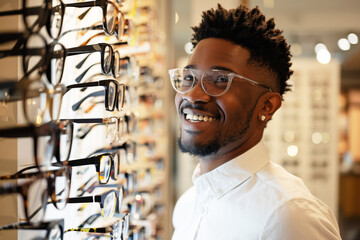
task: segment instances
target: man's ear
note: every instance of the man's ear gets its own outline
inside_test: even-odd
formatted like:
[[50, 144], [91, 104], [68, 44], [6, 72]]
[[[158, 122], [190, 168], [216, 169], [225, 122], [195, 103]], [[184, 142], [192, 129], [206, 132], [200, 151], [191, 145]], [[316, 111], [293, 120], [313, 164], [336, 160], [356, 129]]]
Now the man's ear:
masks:
[[266, 124], [272, 117], [277, 110], [281, 107], [282, 102], [281, 97], [279, 93], [269, 92], [261, 96], [258, 102], [258, 107], [260, 108], [258, 112], [258, 120]]

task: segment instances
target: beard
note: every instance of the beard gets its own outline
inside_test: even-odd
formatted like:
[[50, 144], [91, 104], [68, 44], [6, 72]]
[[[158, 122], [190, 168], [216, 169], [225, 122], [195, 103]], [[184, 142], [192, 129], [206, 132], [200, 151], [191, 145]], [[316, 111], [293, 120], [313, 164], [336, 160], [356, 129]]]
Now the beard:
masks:
[[236, 129], [231, 135], [225, 136], [222, 134], [222, 130], [218, 129], [213, 135], [215, 137], [209, 141], [205, 144], [198, 144], [191, 142], [184, 143], [181, 141], [182, 137], [181, 134], [177, 141], [179, 149], [184, 153], [188, 153], [197, 156], [202, 156], [202, 157], [211, 155], [215, 154], [224, 146], [230, 143], [240, 139], [244, 136], [249, 128], [255, 106], [248, 112], [248, 114], [246, 117], [245, 122], [242, 127]]

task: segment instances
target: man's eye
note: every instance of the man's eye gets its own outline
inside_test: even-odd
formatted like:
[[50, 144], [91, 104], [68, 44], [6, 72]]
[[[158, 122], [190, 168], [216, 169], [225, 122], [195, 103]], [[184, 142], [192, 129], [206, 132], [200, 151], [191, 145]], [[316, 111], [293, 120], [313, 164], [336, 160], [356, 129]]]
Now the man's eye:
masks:
[[228, 83], [228, 77], [223, 75], [221, 76], [217, 76], [215, 82], [219, 84], [224, 83]]
[[184, 77], [184, 81], [193, 81], [193, 76], [191, 75], [185, 75]]

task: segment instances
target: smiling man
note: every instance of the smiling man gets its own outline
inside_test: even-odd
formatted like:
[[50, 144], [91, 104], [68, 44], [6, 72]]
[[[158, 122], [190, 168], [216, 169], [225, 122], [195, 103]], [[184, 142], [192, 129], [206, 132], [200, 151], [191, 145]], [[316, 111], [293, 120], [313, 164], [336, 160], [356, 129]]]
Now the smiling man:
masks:
[[198, 157], [200, 161], [193, 174], [193, 186], [181, 196], [174, 209], [173, 222], [175, 230], [172, 240], [210, 240], [214, 239], [269, 240], [341, 239], [336, 219], [328, 207], [312, 195], [301, 180], [287, 172], [280, 166], [270, 161], [265, 147], [261, 140], [266, 124], [281, 106], [282, 96], [288, 89], [287, 81], [292, 74], [289, 47], [280, 30], [276, 29], [273, 19], [267, 20], [257, 7], [251, 10], [241, 5], [236, 9], [226, 10], [219, 5], [216, 10], [212, 9], [203, 13], [202, 21], [198, 27], [193, 27], [194, 32], [192, 42], [195, 48], [185, 68], [173, 69], [169, 70], [172, 85], [177, 92], [175, 102], [180, 122], [180, 135], [178, 143], [180, 149]]

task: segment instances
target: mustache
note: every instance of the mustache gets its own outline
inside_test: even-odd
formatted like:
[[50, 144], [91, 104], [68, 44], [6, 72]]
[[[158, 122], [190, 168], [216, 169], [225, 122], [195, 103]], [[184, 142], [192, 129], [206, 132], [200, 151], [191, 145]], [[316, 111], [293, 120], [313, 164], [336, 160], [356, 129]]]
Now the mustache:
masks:
[[199, 110], [207, 112], [209, 112], [208, 108], [207, 108], [202, 104], [192, 104], [189, 102], [183, 102], [185, 103], [181, 104], [180, 109], [182, 113], [184, 109], [187, 108]]

